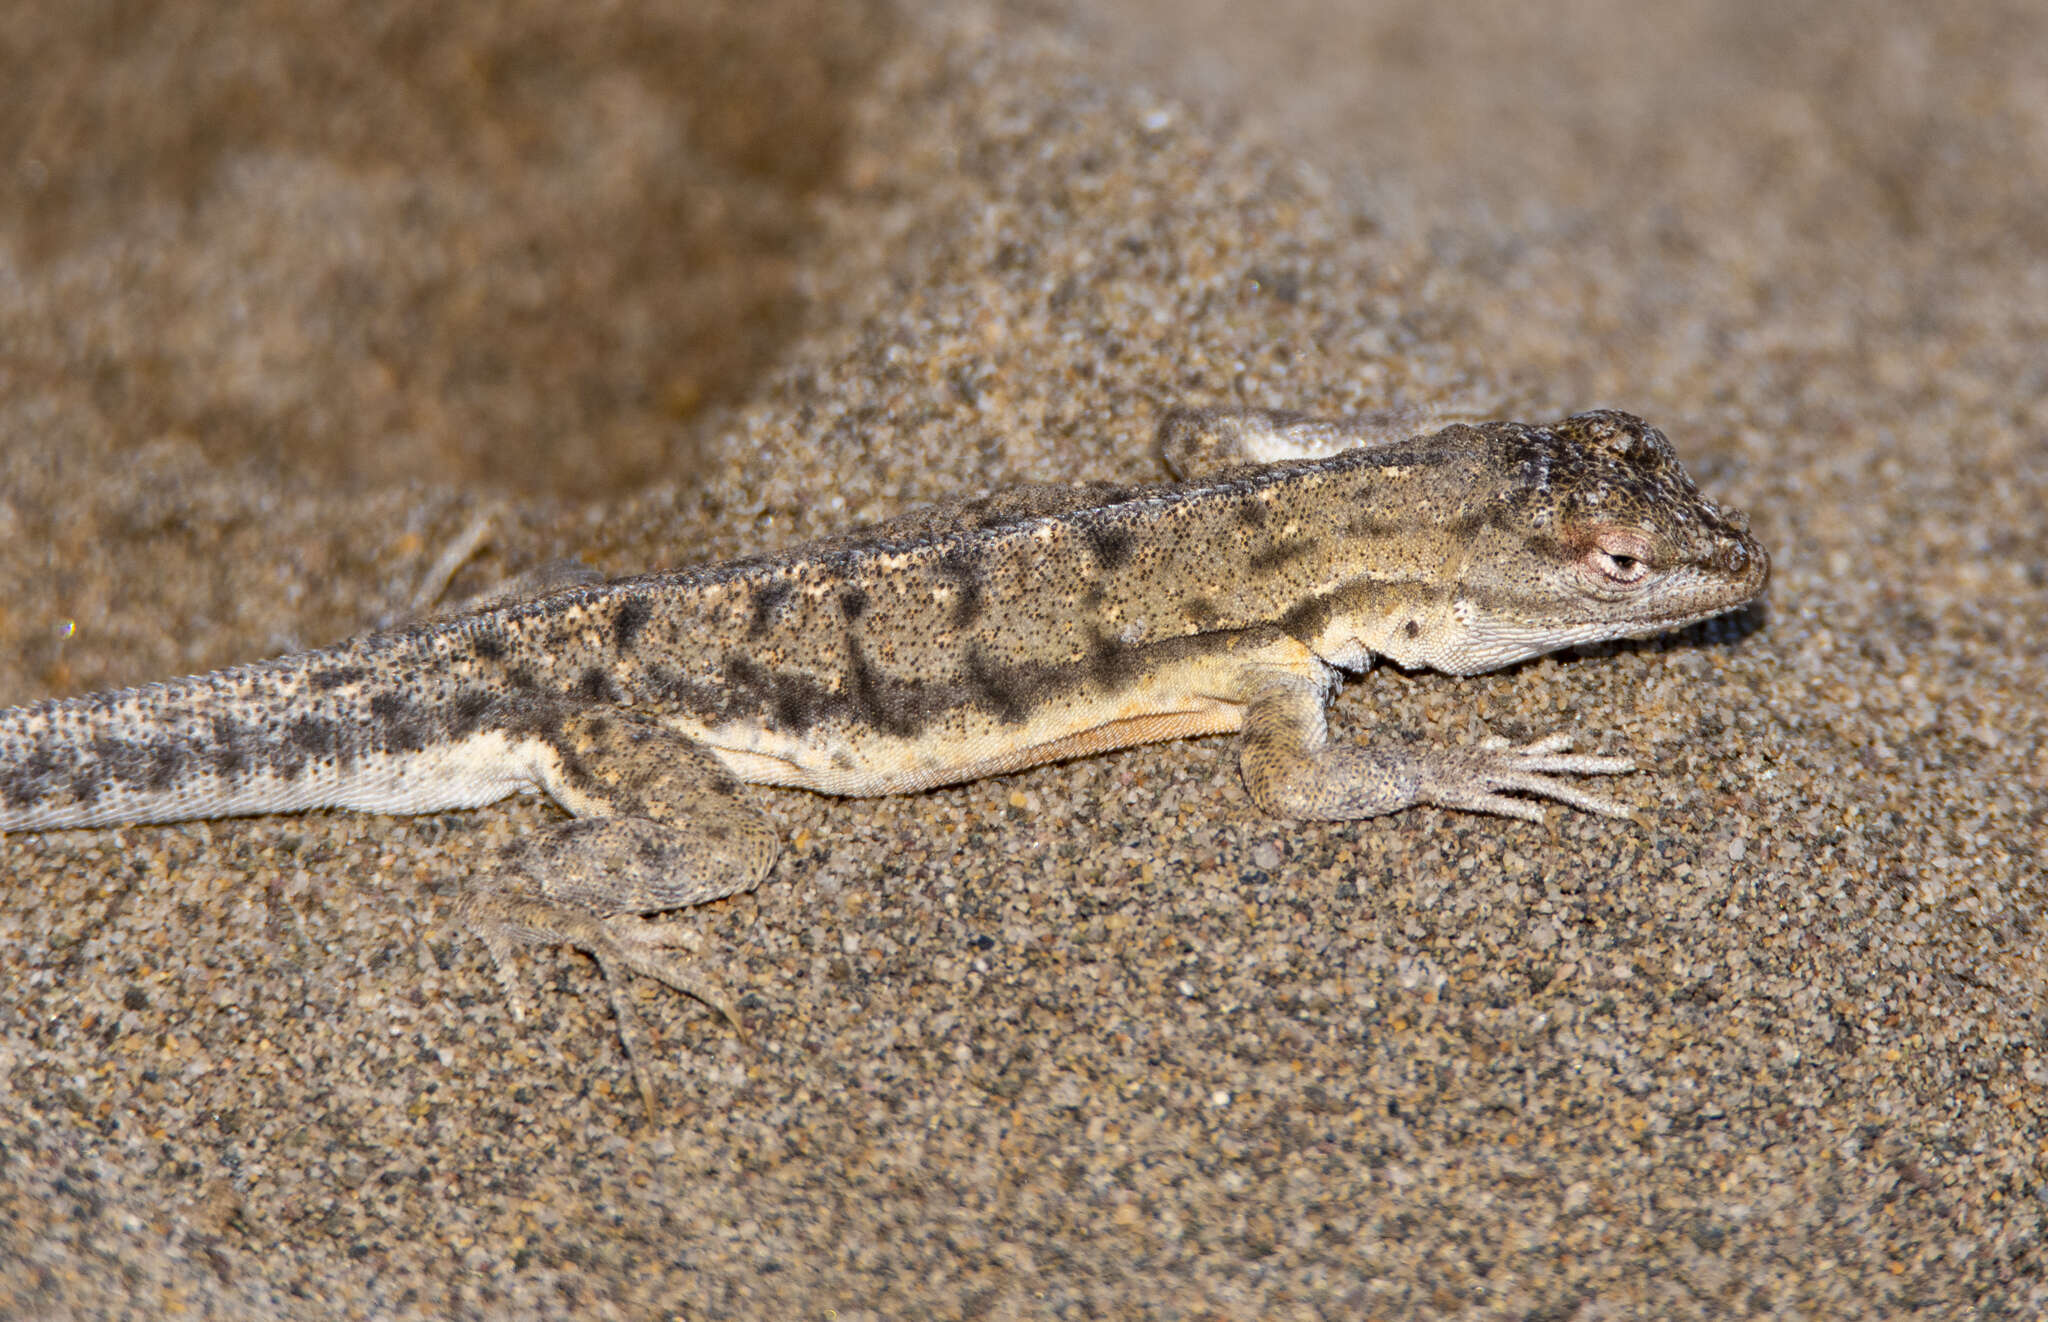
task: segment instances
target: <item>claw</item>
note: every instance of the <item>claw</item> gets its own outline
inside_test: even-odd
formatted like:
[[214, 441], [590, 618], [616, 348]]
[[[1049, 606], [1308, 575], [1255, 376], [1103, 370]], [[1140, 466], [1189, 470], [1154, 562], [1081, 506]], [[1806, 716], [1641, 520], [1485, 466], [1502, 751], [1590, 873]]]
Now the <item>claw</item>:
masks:
[[1560, 775], [1609, 775], [1633, 773], [1636, 765], [1629, 758], [1569, 753], [1574, 737], [1561, 731], [1518, 746], [1498, 736], [1488, 736], [1464, 751], [1447, 751], [1438, 755], [1425, 777], [1420, 797], [1441, 806], [1499, 814], [1536, 823], [1544, 821], [1543, 808], [1518, 794], [1546, 798], [1574, 808], [1610, 817], [1631, 817], [1631, 810], [1613, 800], [1553, 777]]

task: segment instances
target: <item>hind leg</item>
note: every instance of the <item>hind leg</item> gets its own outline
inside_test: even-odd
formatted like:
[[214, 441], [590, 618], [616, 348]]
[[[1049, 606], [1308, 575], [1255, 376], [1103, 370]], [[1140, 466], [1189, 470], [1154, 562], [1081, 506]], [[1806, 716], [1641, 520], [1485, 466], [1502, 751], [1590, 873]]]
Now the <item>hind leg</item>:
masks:
[[625, 994], [626, 974], [648, 977], [706, 1004], [740, 1027], [717, 992], [672, 952], [681, 935], [676, 926], [644, 918], [755, 889], [774, 864], [779, 844], [764, 815], [741, 799], [739, 785], [708, 750], [657, 722], [614, 708], [528, 708], [515, 713], [520, 741], [540, 786], [576, 817], [513, 847], [500, 874], [471, 883], [460, 902], [463, 921], [487, 946], [517, 1015], [525, 999], [511, 972], [513, 950], [520, 945], [562, 943], [582, 950], [599, 963], [638, 1087], [651, 1112], [655, 1096], [644, 1066], [644, 1031]]

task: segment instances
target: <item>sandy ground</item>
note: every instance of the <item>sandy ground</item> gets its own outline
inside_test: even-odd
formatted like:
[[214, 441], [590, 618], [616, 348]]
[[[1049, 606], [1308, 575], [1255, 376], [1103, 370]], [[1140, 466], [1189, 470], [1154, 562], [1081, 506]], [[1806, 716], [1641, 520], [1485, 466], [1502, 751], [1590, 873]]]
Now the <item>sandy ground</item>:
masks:
[[859, 803], [763, 792], [789, 850], [760, 893], [697, 911], [705, 965], [735, 988], [754, 1048], [686, 1001], [642, 990], [665, 1112], [639, 1111], [594, 967], [571, 952], [536, 953], [537, 1018], [515, 1024], [479, 948], [451, 922], [456, 885], [553, 810], [528, 802], [417, 820], [325, 815], [6, 839], [0, 859], [0, 1313], [10, 1317], [1620, 1318], [2042, 1316], [2048, 1127], [2041, 943], [2048, 613], [2048, 21], [2039, 5], [1549, 4], [1488, 16], [1416, 2], [913, 9], [816, 2], [443, 10], [275, 4], [20, 8], [0, 33], [0, 703], [138, 682], [322, 643], [407, 616], [446, 548], [485, 528], [451, 595], [565, 554], [619, 572], [767, 548], [944, 495], [1033, 477], [1155, 477], [1147, 438], [1166, 403], [1238, 401], [1330, 411], [1438, 400], [1533, 419], [1608, 404], [1657, 420], [1713, 494], [1749, 510], [1778, 567], [1767, 608], [1660, 643], [1601, 649], [1470, 680], [1377, 673], [1347, 688], [1334, 719], [1344, 736], [1452, 741], [1571, 728], [1646, 765], [1622, 787], [1640, 825], [1554, 813], [1542, 828], [1423, 809], [1356, 826], [1277, 824], [1251, 808], [1222, 739], [1135, 751], [913, 798]]

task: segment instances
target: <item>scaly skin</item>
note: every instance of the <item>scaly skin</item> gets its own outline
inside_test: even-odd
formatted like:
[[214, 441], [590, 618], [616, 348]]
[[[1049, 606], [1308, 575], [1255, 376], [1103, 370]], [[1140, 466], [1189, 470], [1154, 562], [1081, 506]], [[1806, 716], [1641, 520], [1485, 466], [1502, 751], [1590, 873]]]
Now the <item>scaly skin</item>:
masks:
[[599, 958], [630, 1047], [636, 1034], [616, 970], [640, 973], [717, 1004], [667, 952], [668, 930], [639, 918], [753, 888], [773, 866], [777, 841], [740, 781], [858, 796], [911, 791], [1155, 740], [1240, 730], [1242, 774], [1256, 803], [1283, 818], [1357, 819], [1422, 803], [1538, 819], [1537, 796], [1602, 814], [1624, 809], [1557, 776], [1627, 772], [1626, 760], [1569, 754], [1567, 738], [1434, 751], [1328, 745], [1322, 712], [1339, 676], [1376, 658], [1468, 675], [1569, 645], [1661, 632], [1744, 605], [1764, 590], [1770, 562], [1741, 517], [1698, 494], [1662, 435], [1626, 413], [1588, 412], [1545, 427], [1498, 421], [1392, 440], [1394, 419], [1325, 422], [1261, 411], [1213, 410], [1169, 414], [1160, 442], [1185, 481], [1149, 487], [1029, 487], [918, 512], [891, 523], [774, 556], [586, 585], [211, 675], [0, 711], [0, 832], [335, 808], [435, 812], [541, 791], [574, 815], [471, 887], [462, 911], [505, 969], [517, 943], [566, 940]]

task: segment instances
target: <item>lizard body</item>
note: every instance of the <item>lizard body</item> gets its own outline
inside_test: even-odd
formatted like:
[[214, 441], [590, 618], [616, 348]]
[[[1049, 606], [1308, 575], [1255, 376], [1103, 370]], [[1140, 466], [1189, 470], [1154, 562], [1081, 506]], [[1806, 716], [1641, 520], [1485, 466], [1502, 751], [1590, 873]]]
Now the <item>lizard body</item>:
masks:
[[1572, 755], [1561, 735], [1526, 746], [1424, 751], [1329, 746], [1322, 713], [1340, 675], [1376, 658], [1468, 675], [1571, 644], [1660, 632], [1740, 606], [1762, 592], [1770, 563], [1741, 517], [1698, 494], [1662, 435], [1626, 413], [1590, 412], [1544, 427], [1498, 421], [1394, 440], [1384, 421], [1324, 422], [1262, 411], [1212, 410], [1169, 414], [1160, 439], [1185, 480], [1154, 486], [1028, 487], [917, 512], [875, 528], [760, 558], [586, 585], [209, 675], [0, 711], [0, 832], [335, 808], [406, 813], [472, 807], [518, 792], [545, 792], [575, 817], [531, 841], [465, 895], [463, 913], [505, 971], [515, 943], [562, 940], [592, 953], [603, 967], [630, 1050], [633, 1031], [614, 964], [718, 1004], [666, 951], [667, 933], [639, 917], [753, 888], [774, 864], [778, 842], [739, 781], [857, 796], [911, 791], [1154, 740], [1241, 730], [1241, 766], [1255, 802], [1281, 817], [1353, 819], [1425, 802], [1536, 819], [1532, 794], [1615, 815], [1622, 809], [1556, 775], [1630, 771], [1625, 760]]

